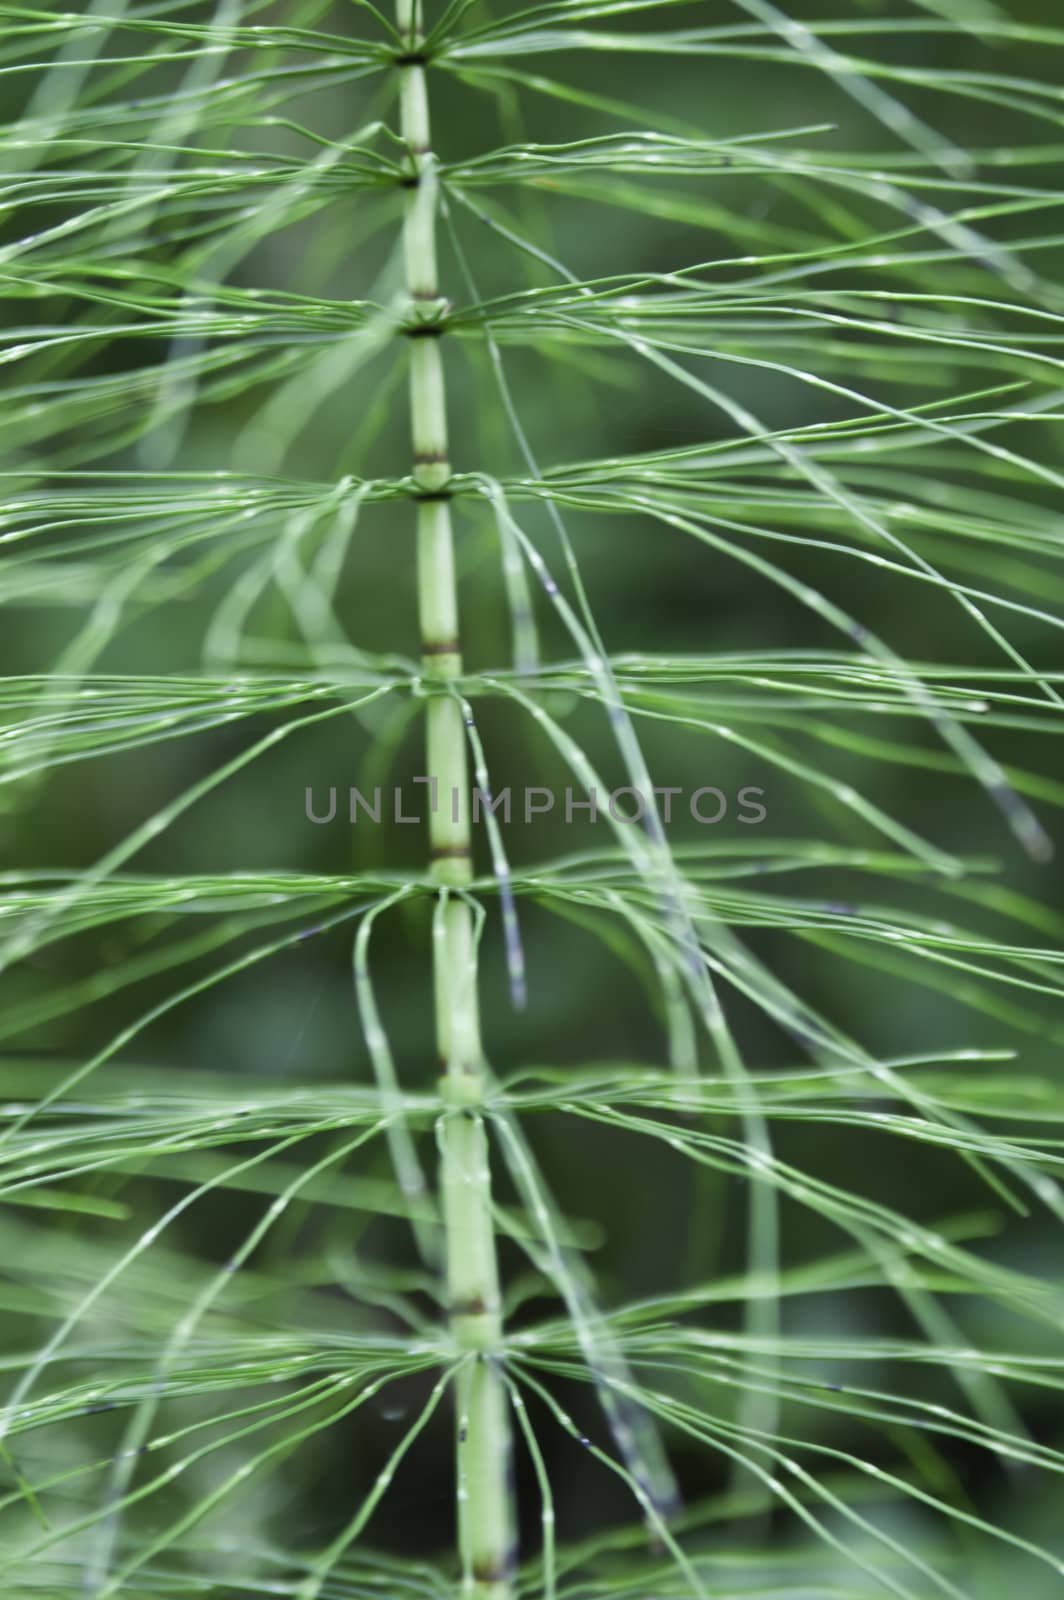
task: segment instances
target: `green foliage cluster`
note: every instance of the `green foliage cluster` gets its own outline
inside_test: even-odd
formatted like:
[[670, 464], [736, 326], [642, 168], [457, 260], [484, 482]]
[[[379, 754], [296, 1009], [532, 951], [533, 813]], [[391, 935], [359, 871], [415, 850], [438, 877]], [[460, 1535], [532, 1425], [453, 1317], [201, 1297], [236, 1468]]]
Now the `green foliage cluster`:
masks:
[[466, 669], [456, 683], [477, 783], [596, 787], [757, 783], [769, 814], [757, 827], [600, 823], [485, 828], [470, 889], [491, 1080], [479, 1110], [491, 1141], [521, 1545], [514, 1583], [476, 1583], [455, 1554], [447, 1414], [462, 1362], [447, 1326], [433, 1165], [446, 1108], [432, 1055], [430, 952], [444, 901], [419, 829], [315, 830], [302, 813], [305, 787], [387, 784], [419, 770], [426, 677], [415, 640], [414, 507], [403, 384], [411, 343], [399, 235], [414, 168], [395, 113], [402, 35], [372, 0], [92, 0], [83, 7], [0, 6], [4, 446], [0, 581], [10, 653], [3, 708], [2, 1099], [0, 1558], [13, 1597], [524, 1597], [530, 1600], [996, 1600], [1021, 1581], [1032, 1600], [1060, 1592], [1062, 1433], [1062, 929], [1051, 891], [1062, 685], [1063, 28], [1030, 5], [958, 0], [813, 5], [791, 0], [561, 0], [530, 6], [440, 0], [424, 18], [444, 303], [432, 308], [448, 373]]

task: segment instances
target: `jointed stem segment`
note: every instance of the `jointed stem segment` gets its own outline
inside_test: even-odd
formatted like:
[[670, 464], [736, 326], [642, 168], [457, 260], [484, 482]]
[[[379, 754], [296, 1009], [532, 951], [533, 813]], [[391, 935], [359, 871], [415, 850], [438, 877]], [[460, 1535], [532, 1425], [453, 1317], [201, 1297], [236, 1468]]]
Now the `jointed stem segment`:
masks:
[[[461, 892], [472, 876], [467, 743], [461, 705], [447, 687], [462, 671], [451, 514], [446, 498], [433, 498], [449, 481], [445, 378], [439, 337], [409, 338], [414, 479], [426, 493], [417, 506], [417, 569], [419, 617], [425, 678], [438, 690], [426, 699], [427, 773], [436, 780], [436, 803], [429, 812], [433, 873], [441, 887], [433, 943], [436, 1033], [449, 1109], [440, 1123], [441, 1180], [451, 1331], [466, 1359], [456, 1381], [456, 1480], [463, 1595], [478, 1600], [510, 1600], [514, 1537], [510, 1482], [511, 1430], [506, 1390], [498, 1368], [502, 1330], [486, 1132], [477, 1108], [485, 1090], [476, 977], [476, 945], [471, 905]], [[411, 316], [439, 306], [435, 240], [436, 187], [418, 0], [398, 0], [398, 21], [405, 53], [399, 63], [401, 128], [417, 180], [407, 187], [402, 241]]]

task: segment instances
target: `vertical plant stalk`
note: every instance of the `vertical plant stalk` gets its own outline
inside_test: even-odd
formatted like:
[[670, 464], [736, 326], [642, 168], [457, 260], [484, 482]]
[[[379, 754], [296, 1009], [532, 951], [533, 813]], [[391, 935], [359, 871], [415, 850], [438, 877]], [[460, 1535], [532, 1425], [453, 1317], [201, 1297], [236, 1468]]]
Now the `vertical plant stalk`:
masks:
[[441, 888], [432, 936], [436, 1030], [447, 1109], [439, 1126], [440, 1180], [446, 1241], [446, 1283], [451, 1333], [464, 1358], [456, 1379], [456, 1488], [463, 1595], [480, 1600], [510, 1600], [515, 1541], [510, 1482], [511, 1432], [508, 1402], [500, 1365], [502, 1326], [486, 1131], [478, 1110], [485, 1084], [478, 1009], [475, 931], [470, 903], [461, 892], [472, 876], [467, 740], [461, 705], [448, 686], [462, 674], [452, 523], [446, 488], [449, 478], [445, 380], [441, 352], [443, 302], [440, 296], [436, 260], [436, 188], [419, 0], [396, 0], [403, 54], [400, 59], [400, 125], [412, 165], [403, 221], [403, 248], [409, 317], [411, 420], [417, 502], [417, 583], [422, 655], [427, 686], [426, 733], [432, 871]]

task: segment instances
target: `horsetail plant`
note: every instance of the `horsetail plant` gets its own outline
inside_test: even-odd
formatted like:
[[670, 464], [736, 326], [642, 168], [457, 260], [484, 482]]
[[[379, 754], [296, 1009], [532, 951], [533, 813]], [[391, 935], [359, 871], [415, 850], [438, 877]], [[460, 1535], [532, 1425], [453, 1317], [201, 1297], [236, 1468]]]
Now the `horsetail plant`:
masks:
[[6, 1594], [342, 1600], [989, 1600], [1061, 1590], [1062, 1373], [1061, 932], [1052, 820], [1064, 790], [1047, 754], [1061, 727], [1061, 61], [1064, 30], [1012, 0], [681, 0], [397, 0], [394, 16], [368, 0], [95, 0], [80, 9], [3, 4], [0, 289], [8, 302], [2, 575], [10, 672], [3, 682], [2, 1117], [0, 1539]]
[[465, 725], [461, 700], [452, 687], [462, 673], [453, 537], [447, 485], [450, 479], [444, 377], [439, 343], [444, 305], [439, 289], [435, 237], [437, 191], [419, 0], [399, 0], [400, 131], [412, 164], [403, 219], [403, 258], [410, 305], [410, 407], [417, 506], [417, 584], [422, 658], [431, 692], [425, 706], [426, 752], [430, 791], [436, 794], [429, 827], [433, 874], [441, 885], [432, 940], [436, 1029], [444, 1100], [450, 1109], [440, 1123], [440, 1189], [446, 1239], [446, 1286], [451, 1330], [461, 1362], [455, 1376], [457, 1523], [464, 1592], [491, 1600], [506, 1600], [514, 1557], [510, 1478], [509, 1410], [500, 1363], [502, 1328], [487, 1136], [480, 1111], [486, 1090], [480, 1035], [473, 910], [464, 892], [473, 878]]

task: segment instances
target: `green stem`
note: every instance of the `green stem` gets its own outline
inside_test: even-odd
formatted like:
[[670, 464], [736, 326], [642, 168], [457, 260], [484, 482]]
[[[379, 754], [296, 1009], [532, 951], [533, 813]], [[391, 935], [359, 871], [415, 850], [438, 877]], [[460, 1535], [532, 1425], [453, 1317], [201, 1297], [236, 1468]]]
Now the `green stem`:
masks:
[[477, 1107], [483, 1099], [485, 1076], [480, 1037], [475, 938], [471, 906], [461, 891], [472, 878], [467, 742], [461, 707], [448, 685], [462, 673], [451, 513], [444, 491], [450, 477], [435, 238], [437, 193], [425, 68], [419, 54], [422, 41], [419, 0], [397, 0], [397, 17], [405, 55], [400, 67], [400, 127], [413, 163], [402, 228], [406, 286], [410, 301], [410, 385], [414, 477], [422, 492], [417, 505], [418, 605], [425, 679], [430, 690], [426, 705], [427, 775], [436, 782], [430, 789], [430, 841], [433, 873], [441, 887], [434, 926], [433, 953], [436, 1030], [447, 1107], [439, 1128], [441, 1192], [446, 1241], [446, 1278], [451, 1332], [459, 1352], [465, 1356], [456, 1379], [456, 1489], [463, 1595], [478, 1600], [510, 1600], [515, 1538], [510, 1485], [511, 1427], [505, 1387], [499, 1366], [502, 1332], [487, 1136]]

